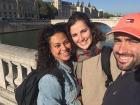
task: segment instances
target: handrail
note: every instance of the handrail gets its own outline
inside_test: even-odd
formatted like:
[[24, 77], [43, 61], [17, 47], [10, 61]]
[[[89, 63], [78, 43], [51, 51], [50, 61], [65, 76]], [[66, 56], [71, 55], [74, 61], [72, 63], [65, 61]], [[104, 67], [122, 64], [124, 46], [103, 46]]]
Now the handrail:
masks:
[[36, 59], [37, 51], [34, 49], [25, 48], [21, 47], [8, 45], [4, 44], [0, 44], [0, 78], [1, 82], [0, 83], [0, 87], [2, 87], [10, 91], [14, 92], [14, 89], [21, 83], [31, 70], [36, 69]]

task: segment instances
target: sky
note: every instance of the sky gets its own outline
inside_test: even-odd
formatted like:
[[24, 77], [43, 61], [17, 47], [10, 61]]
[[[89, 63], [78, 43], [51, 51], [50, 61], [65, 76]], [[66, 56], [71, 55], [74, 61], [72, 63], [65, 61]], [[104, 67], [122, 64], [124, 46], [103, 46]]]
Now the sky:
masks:
[[[104, 10], [102, 11], [107, 12], [115, 14], [119, 14], [121, 15], [133, 12], [140, 12], [140, 0], [79, 0], [81, 2], [85, 2], [83, 3], [88, 4], [89, 2], [97, 8], [97, 10]], [[63, 0], [61, 1], [66, 1], [74, 3], [78, 1], [78, 0]]]
[[[95, 6], [98, 10], [102, 10], [106, 12], [118, 14], [125, 14], [133, 12], [140, 12], [140, 0], [79, 0], [81, 3], [82, 1], [86, 4], [90, 3], [89, 2]], [[64, 1], [69, 1], [73, 3], [73, 2], [77, 0], [66, 0]]]

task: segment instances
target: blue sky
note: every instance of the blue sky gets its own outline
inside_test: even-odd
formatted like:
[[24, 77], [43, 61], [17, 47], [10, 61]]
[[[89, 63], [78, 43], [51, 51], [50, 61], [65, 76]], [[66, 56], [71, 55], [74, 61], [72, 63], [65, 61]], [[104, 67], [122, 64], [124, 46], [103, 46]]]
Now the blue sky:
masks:
[[[86, 4], [90, 3], [89, 2], [95, 6], [97, 6], [95, 7], [99, 10], [104, 10], [102, 11], [118, 14], [124, 14], [134, 12], [140, 12], [140, 0], [80, 0], [78, 1], [83, 2], [82, 1]], [[77, 2], [78, 0], [62, 0], [64, 1], [68, 1], [73, 3]]]

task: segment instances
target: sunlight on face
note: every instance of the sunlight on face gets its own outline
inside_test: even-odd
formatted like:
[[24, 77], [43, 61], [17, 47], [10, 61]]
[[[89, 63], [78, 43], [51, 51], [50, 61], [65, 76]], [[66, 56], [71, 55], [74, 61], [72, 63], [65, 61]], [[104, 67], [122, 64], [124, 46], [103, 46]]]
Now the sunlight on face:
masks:
[[70, 58], [71, 49], [71, 45], [65, 34], [61, 32], [57, 32], [59, 33], [55, 33], [50, 39], [50, 43], [49, 41], [50, 45], [51, 52], [52, 54], [55, 58], [56, 59], [63, 62], [68, 61]]
[[70, 32], [73, 40], [76, 45], [82, 49], [88, 49], [92, 42], [92, 36], [90, 28], [81, 20], [78, 20], [75, 24], [70, 27]]
[[[122, 70], [127, 70], [131, 69], [140, 64], [140, 50], [139, 52], [140, 46], [140, 40], [137, 40], [139, 39], [133, 37], [128, 34], [122, 33], [116, 33], [114, 40], [115, 41], [114, 44], [113, 50], [117, 63], [118, 67]], [[117, 35], [118, 34], [120, 35]]]

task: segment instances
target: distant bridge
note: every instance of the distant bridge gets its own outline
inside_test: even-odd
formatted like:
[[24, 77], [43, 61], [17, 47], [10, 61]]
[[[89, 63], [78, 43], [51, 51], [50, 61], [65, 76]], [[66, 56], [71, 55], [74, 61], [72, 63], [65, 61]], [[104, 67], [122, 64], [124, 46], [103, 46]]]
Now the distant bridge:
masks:
[[120, 18], [113, 18], [109, 19], [91, 19], [92, 22], [97, 22], [105, 24], [109, 26], [110, 27], [114, 27], [118, 22]]
[[[105, 24], [112, 28], [113, 27], [116, 25], [120, 18], [121, 17], [112, 17], [114, 18], [106, 19], [91, 19], [92, 22], [97, 22]], [[51, 20], [51, 23], [54, 24], [60, 22], [67, 22], [69, 20], [67, 19], [54, 19], [56, 20]]]

